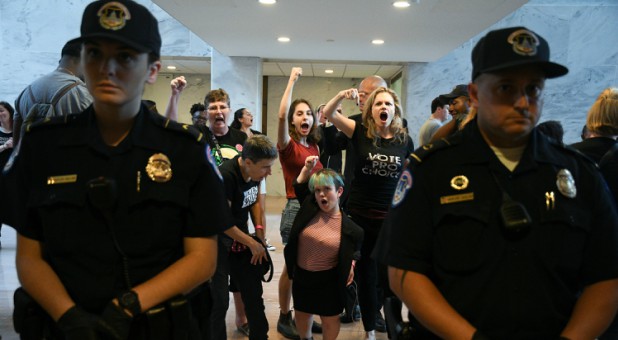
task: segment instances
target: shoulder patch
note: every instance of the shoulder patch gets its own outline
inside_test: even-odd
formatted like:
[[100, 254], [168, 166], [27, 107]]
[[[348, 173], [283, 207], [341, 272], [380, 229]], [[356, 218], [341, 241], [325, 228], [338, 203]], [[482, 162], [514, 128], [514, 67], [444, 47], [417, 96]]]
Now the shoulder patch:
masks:
[[406, 195], [408, 191], [412, 186], [413, 182], [413, 178], [411, 172], [407, 169], [405, 169], [400, 176], [393, 196], [392, 203], [392, 207], [396, 207], [402, 202]]
[[221, 173], [212, 154], [210, 146], [206, 143], [205, 144], [205, 151], [207, 160], [213, 170], [217, 175], [220, 180], [223, 181], [223, 178]]
[[180, 123], [177, 122], [164, 117], [157, 114], [153, 114], [159, 117], [159, 119], [155, 119], [156, 124], [157, 124], [168, 130], [174, 131], [185, 135], [190, 137], [198, 142], [203, 142], [203, 135], [201, 131], [195, 127], [191, 125]]
[[68, 114], [70, 115], [63, 116], [49, 117], [27, 124], [24, 129], [26, 133], [45, 127], [57, 126], [61, 125], [65, 125], [69, 124], [77, 119], [79, 114]]

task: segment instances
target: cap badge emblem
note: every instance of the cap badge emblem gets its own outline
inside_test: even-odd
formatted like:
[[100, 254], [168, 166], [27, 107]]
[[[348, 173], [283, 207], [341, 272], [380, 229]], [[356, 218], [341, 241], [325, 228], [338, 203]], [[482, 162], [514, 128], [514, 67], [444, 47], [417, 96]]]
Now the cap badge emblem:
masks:
[[556, 184], [560, 193], [566, 197], [571, 198], [575, 198], [577, 191], [574, 179], [572, 175], [569, 170], [565, 169], [560, 169], [557, 175], [557, 179]]
[[162, 153], [158, 153], [153, 155], [149, 158], [148, 163], [146, 167], [146, 172], [151, 180], [155, 182], [162, 183], [167, 182], [171, 179], [172, 175], [171, 163], [168, 157]]
[[507, 40], [509, 44], [513, 45], [513, 51], [518, 54], [524, 56], [533, 56], [537, 54], [537, 47], [540, 42], [538, 38], [535, 34], [530, 31], [524, 29], [520, 29], [510, 34]]
[[468, 187], [469, 181], [467, 177], [463, 175], [459, 175], [452, 178], [450, 184], [453, 189], [458, 190], [463, 190], [467, 188]]
[[131, 16], [126, 6], [121, 3], [115, 1], [107, 3], [101, 7], [97, 13], [99, 17], [99, 22], [102, 27], [106, 29], [113, 30], [117, 30], [122, 29], [125, 25], [127, 20], [131, 20]]

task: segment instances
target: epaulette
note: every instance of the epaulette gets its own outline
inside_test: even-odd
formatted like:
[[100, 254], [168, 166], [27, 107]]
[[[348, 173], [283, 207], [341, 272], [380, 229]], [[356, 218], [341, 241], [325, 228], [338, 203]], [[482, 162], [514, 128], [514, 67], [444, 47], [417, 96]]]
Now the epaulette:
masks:
[[24, 131], [27, 133], [34, 130], [44, 127], [48, 127], [61, 125], [65, 125], [70, 123], [78, 118], [79, 114], [68, 114], [70, 115], [61, 116], [49, 117], [32, 122], [27, 124]]
[[194, 126], [177, 122], [161, 116], [157, 115], [161, 118], [156, 120], [158, 124], [159, 124], [165, 129], [173, 131], [178, 132], [185, 135], [190, 137], [198, 142], [203, 142], [204, 136], [202, 132]]
[[450, 147], [459, 143], [461, 139], [461, 133], [456, 135], [447, 137], [448, 138], [443, 138], [435, 142], [426, 144], [418, 148], [412, 153], [409, 155], [408, 159], [411, 163], [416, 165], [420, 164], [425, 160], [431, 155], [435, 153], [436, 151], [445, 149]]

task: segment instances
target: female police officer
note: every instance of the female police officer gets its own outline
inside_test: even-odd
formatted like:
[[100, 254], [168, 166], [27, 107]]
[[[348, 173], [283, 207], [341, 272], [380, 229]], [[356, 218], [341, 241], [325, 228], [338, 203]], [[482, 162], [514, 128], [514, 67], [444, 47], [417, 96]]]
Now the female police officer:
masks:
[[109, 339], [196, 338], [196, 334], [186, 332], [194, 329], [186, 301], [176, 296], [189, 292], [212, 275], [216, 261], [216, 234], [227, 226], [228, 220], [221, 179], [196, 130], [169, 121], [148, 111], [140, 102], [145, 83], [154, 83], [161, 65], [159, 61], [161, 42], [157, 21], [145, 7], [128, 0], [92, 2], [86, 7], [81, 25], [82, 59], [87, 86], [94, 99], [93, 105], [81, 113], [50, 121], [29, 128], [13, 167], [20, 196], [17, 251], [17, 269], [22, 286], [55, 322], [61, 339]]

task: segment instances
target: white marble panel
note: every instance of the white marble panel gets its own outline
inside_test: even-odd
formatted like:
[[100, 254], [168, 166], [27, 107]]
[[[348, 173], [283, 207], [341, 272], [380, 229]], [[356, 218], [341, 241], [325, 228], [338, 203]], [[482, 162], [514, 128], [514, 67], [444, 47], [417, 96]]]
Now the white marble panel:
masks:
[[572, 143], [578, 141], [588, 108], [604, 88], [618, 85], [618, 44], [614, 44], [615, 34], [618, 30], [618, 2], [609, 0], [597, 1], [554, 0], [533, 0], [439, 60], [431, 63], [414, 63], [408, 65], [404, 87], [406, 95], [406, 105], [404, 110], [410, 123], [410, 133], [415, 138], [422, 123], [427, 117], [431, 100], [441, 93], [445, 93], [456, 84], [469, 82], [471, 67], [470, 54], [474, 45], [488, 30], [512, 26], [526, 26], [541, 35], [549, 42], [553, 61], [563, 64], [569, 68], [569, 74], [563, 77], [546, 81], [545, 104], [541, 120], [557, 120], [562, 123], [565, 131], [565, 143]]
[[[82, 13], [91, 0], [47, 0], [45, 1], [0, 1], [0, 48], [3, 52], [3, 56], [0, 60], [0, 65], [3, 71], [0, 75], [0, 100], [13, 101], [25, 86], [40, 76], [51, 71], [56, 68], [63, 45], [69, 40], [79, 36], [79, 31]], [[149, 0], [137, 0], [148, 8], [159, 21], [162, 38], [162, 55], [193, 56], [207, 57], [211, 55], [211, 50], [210, 46]]]
[[233, 112], [241, 108], [248, 108], [254, 115], [254, 123], [253, 128], [256, 130], [261, 130], [262, 122], [262, 67], [260, 58], [246, 57], [230, 57], [222, 55], [215, 50], [213, 50], [212, 62], [211, 89], [222, 88], [229, 94], [231, 102], [232, 113], [229, 118], [228, 124], [231, 124], [233, 120]]

